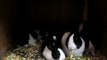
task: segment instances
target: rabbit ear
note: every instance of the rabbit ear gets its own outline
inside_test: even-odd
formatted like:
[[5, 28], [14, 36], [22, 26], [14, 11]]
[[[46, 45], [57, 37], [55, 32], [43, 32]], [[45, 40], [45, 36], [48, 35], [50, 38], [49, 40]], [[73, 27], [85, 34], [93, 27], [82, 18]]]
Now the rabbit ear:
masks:
[[86, 30], [86, 21], [82, 21], [79, 25], [79, 33], [81, 33], [85, 28]]
[[69, 32], [67, 32], [63, 34], [61, 41], [62, 47], [66, 55], [69, 56], [70, 55], [69, 50], [66, 45], [66, 41], [69, 36], [71, 33]]
[[84, 23], [81, 23], [79, 26], [79, 33], [83, 30], [84, 26], [83, 28]]

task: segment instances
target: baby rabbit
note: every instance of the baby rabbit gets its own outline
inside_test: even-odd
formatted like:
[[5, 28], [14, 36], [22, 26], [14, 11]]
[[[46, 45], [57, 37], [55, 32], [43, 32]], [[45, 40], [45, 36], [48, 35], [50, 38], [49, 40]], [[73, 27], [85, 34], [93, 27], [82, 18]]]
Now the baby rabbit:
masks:
[[85, 43], [81, 36], [77, 35], [79, 34], [67, 32], [63, 35], [62, 40], [62, 46], [64, 51], [67, 56], [70, 56], [68, 55], [72, 54], [76, 56], [82, 56], [85, 49]]
[[28, 44], [33, 45], [35, 45], [36, 41], [37, 43], [38, 41], [43, 43], [45, 39], [47, 36], [47, 32], [45, 31], [34, 30], [36, 31], [31, 31], [33, 32], [29, 33], [29, 37]]
[[72, 32], [71, 31], [67, 32], [66, 32], [63, 34], [61, 42], [62, 46], [63, 49], [66, 55], [69, 56], [71, 54], [72, 54], [76, 56], [82, 56], [85, 50], [85, 42], [83, 38], [81, 37], [80, 32], [82, 29], [82, 25], [78, 26], [80, 27], [76, 27], [76, 30]]
[[50, 34], [47, 38], [45, 42], [43, 44], [42, 48], [42, 52], [43, 56], [47, 59], [45, 60], [65, 60], [65, 55], [61, 48], [57, 47], [56, 44], [57, 39], [56, 36]]

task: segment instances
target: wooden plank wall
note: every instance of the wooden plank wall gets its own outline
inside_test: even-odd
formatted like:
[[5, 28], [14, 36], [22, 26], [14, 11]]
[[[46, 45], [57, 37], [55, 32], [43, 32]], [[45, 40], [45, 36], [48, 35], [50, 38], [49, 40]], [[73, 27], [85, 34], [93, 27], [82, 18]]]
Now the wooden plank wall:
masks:
[[9, 24], [10, 20], [10, 1], [6, 0], [0, 0], [0, 56], [1, 56], [6, 53], [4, 52], [8, 52], [6, 51], [9, 50], [11, 47], [10, 38], [11, 40], [10, 36], [11, 38], [10, 33], [10, 22]]

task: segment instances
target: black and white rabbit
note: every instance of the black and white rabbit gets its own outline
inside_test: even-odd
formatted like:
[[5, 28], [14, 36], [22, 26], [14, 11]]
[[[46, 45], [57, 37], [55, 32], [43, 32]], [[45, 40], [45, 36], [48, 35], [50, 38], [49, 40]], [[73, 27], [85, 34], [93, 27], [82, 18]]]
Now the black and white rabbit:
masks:
[[76, 56], [82, 56], [85, 49], [85, 43], [81, 36], [77, 35], [79, 34], [67, 32], [63, 35], [62, 40], [62, 46], [64, 51], [67, 56], [70, 56], [68, 55], [72, 54]]
[[71, 33], [72, 32], [65, 32], [63, 36], [62, 35], [62, 40], [61, 41], [62, 47], [66, 55], [69, 56], [71, 54], [75, 55], [76, 56], [82, 56], [85, 50], [85, 42], [81, 36], [80, 33], [79, 33], [82, 27], [80, 26], [76, 29], [77, 30]]
[[47, 60], [65, 60], [65, 55], [62, 49], [56, 46], [56, 40], [57, 40], [56, 36], [51, 36], [49, 35], [47, 39], [43, 45], [42, 49], [42, 53], [43, 55], [46, 59]]
[[43, 42], [47, 36], [47, 32], [46, 31], [42, 31], [36, 30], [34, 32], [33, 30], [30, 34], [29, 32], [29, 37], [28, 44], [33, 45], [35, 45], [36, 42], [39, 41]]

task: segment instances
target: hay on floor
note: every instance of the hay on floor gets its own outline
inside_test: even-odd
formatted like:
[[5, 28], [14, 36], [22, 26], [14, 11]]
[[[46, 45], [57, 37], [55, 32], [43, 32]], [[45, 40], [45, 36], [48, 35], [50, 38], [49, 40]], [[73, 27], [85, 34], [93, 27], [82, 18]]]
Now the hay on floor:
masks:
[[[34, 45], [29, 45], [27, 44], [23, 46], [18, 47], [18, 48], [13, 50], [13, 51], [8, 52], [6, 56], [1, 59], [4, 60], [45, 60], [45, 59], [42, 55], [41, 50], [40, 52], [42, 44], [43, 43], [37, 43]], [[97, 52], [94, 57], [89, 55], [88, 56], [84, 55], [83, 57], [76, 57], [72, 55], [71, 54], [68, 58], [67, 56], [65, 60], [107, 60], [107, 58], [99, 53], [100, 52]]]

